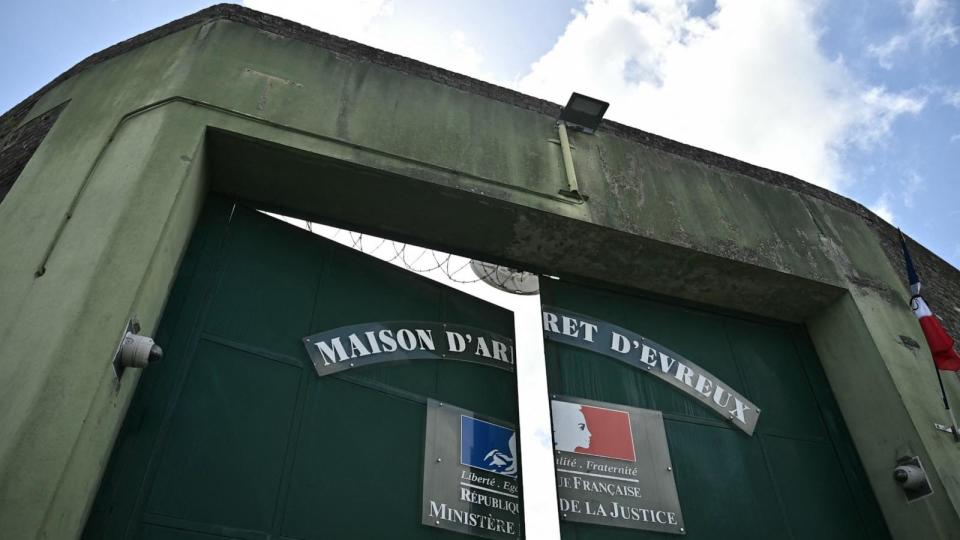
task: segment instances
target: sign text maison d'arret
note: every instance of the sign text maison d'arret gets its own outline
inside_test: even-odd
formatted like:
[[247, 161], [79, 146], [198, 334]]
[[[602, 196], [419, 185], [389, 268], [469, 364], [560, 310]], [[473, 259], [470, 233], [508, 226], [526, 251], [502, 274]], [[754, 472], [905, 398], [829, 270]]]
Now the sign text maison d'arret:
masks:
[[[356, 367], [390, 361], [436, 358], [473, 362], [513, 372], [515, 368], [515, 347], [512, 339], [480, 328], [448, 323], [417, 321], [393, 321], [368, 323], [343, 327], [305, 337], [304, 344], [319, 376], [325, 376]], [[693, 397], [749, 435], [753, 433], [760, 411], [756, 405], [703, 368], [670, 349], [627, 329], [577, 313], [544, 305], [542, 316], [544, 336], [549, 340], [585, 349], [613, 358], [650, 373]]]
[[544, 335], [546, 339], [584, 349], [613, 358], [650, 373], [693, 397], [749, 435], [753, 433], [760, 411], [754, 404], [706, 370], [679, 354], [655, 342], [627, 329], [588, 316], [554, 307], [543, 306], [542, 318]]
[[448, 359], [478, 363], [513, 372], [515, 368], [515, 355], [513, 339], [480, 328], [449, 323], [418, 321], [392, 321], [367, 323], [343, 327], [304, 337], [303, 341], [317, 373], [321, 377], [356, 367], [389, 361], [431, 359]]

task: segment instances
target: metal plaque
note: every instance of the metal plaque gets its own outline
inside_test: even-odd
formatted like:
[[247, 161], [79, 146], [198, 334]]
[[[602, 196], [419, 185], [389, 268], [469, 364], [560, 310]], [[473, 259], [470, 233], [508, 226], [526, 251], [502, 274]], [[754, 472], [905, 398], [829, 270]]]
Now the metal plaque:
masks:
[[584, 315], [554, 307], [543, 306], [542, 317], [544, 336], [549, 340], [589, 350], [618, 360], [656, 376], [699, 401], [749, 435], [753, 434], [761, 409], [706, 370], [674, 351], [627, 329]]
[[424, 455], [422, 512], [422, 524], [491, 539], [522, 538], [523, 515], [517, 432], [512, 424], [478, 415], [470, 411], [430, 399], [427, 404], [426, 433]]
[[576, 522], [678, 534], [686, 534], [677, 492], [661, 412], [570, 397], [554, 396], [551, 403], [553, 425], [558, 502], [562, 520]]
[[303, 342], [319, 377], [353, 368], [382, 362], [423, 359], [448, 359], [478, 363], [513, 372], [516, 366], [513, 339], [486, 330], [464, 325], [435, 322], [411, 321], [392, 321], [368, 323], [343, 327], [304, 337]]

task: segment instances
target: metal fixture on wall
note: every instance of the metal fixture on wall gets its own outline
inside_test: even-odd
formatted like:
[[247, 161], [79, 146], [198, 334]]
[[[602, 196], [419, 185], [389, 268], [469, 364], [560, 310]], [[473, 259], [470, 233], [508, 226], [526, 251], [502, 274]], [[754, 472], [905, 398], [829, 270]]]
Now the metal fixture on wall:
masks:
[[560, 113], [559, 121], [566, 124], [569, 128], [589, 134], [594, 133], [601, 121], [609, 105], [609, 103], [574, 92], [569, 99], [567, 104]]
[[609, 105], [608, 103], [573, 92], [567, 104], [562, 110], [557, 123], [559, 140], [567, 179], [568, 189], [559, 191], [561, 194], [582, 200], [587, 198], [580, 191], [573, 160], [572, 147], [569, 141], [568, 128], [588, 134], [594, 133], [601, 121]]
[[904, 491], [908, 502], [912, 502], [921, 498], [931, 495], [933, 490], [919, 457], [917, 456], [905, 456], [897, 459], [897, 466], [894, 470], [894, 479]]
[[163, 355], [162, 349], [148, 336], [140, 335], [140, 324], [136, 318], [132, 318], [128, 322], [123, 335], [114, 355], [113, 362], [114, 371], [119, 382], [126, 368], [137, 368], [141, 369], [161, 360]]

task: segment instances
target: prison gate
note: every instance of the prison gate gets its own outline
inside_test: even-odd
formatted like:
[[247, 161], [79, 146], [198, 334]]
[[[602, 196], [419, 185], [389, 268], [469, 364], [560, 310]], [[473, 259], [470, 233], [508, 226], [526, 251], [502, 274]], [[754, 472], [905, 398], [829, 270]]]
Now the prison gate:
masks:
[[515, 373], [479, 364], [432, 358], [375, 364], [319, 378], [304, 349], [302, 338], [319, 331], [373, 321], [443, 321], [480, 328], [513, 338], [513, 315], [508, 311], [212, 194], [202, 212], [164, 314], [156, 340], [166, 349], [165, 360], [145, 371], [121, 430], [84, 533], [83, 538], [217, 539], [221, 538], [458, 538], [459, 534], [420, 525], [426, 402], [431, 398], [516, 424], [518, 415]]

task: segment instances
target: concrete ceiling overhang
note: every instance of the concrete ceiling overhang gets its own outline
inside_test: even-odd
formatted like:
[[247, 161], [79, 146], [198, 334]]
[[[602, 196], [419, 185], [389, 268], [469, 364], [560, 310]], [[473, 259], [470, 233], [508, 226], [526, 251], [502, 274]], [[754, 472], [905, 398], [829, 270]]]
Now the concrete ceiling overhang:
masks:
[[227, 131], [210, 129], [206, 136], [211, 189], [266, 210], [541, 273], [686, 300], [783, 320], [802, 321], [836, 300], [845, 289], [829, 284], [646, 238], [534, 208], [357, 165]]

